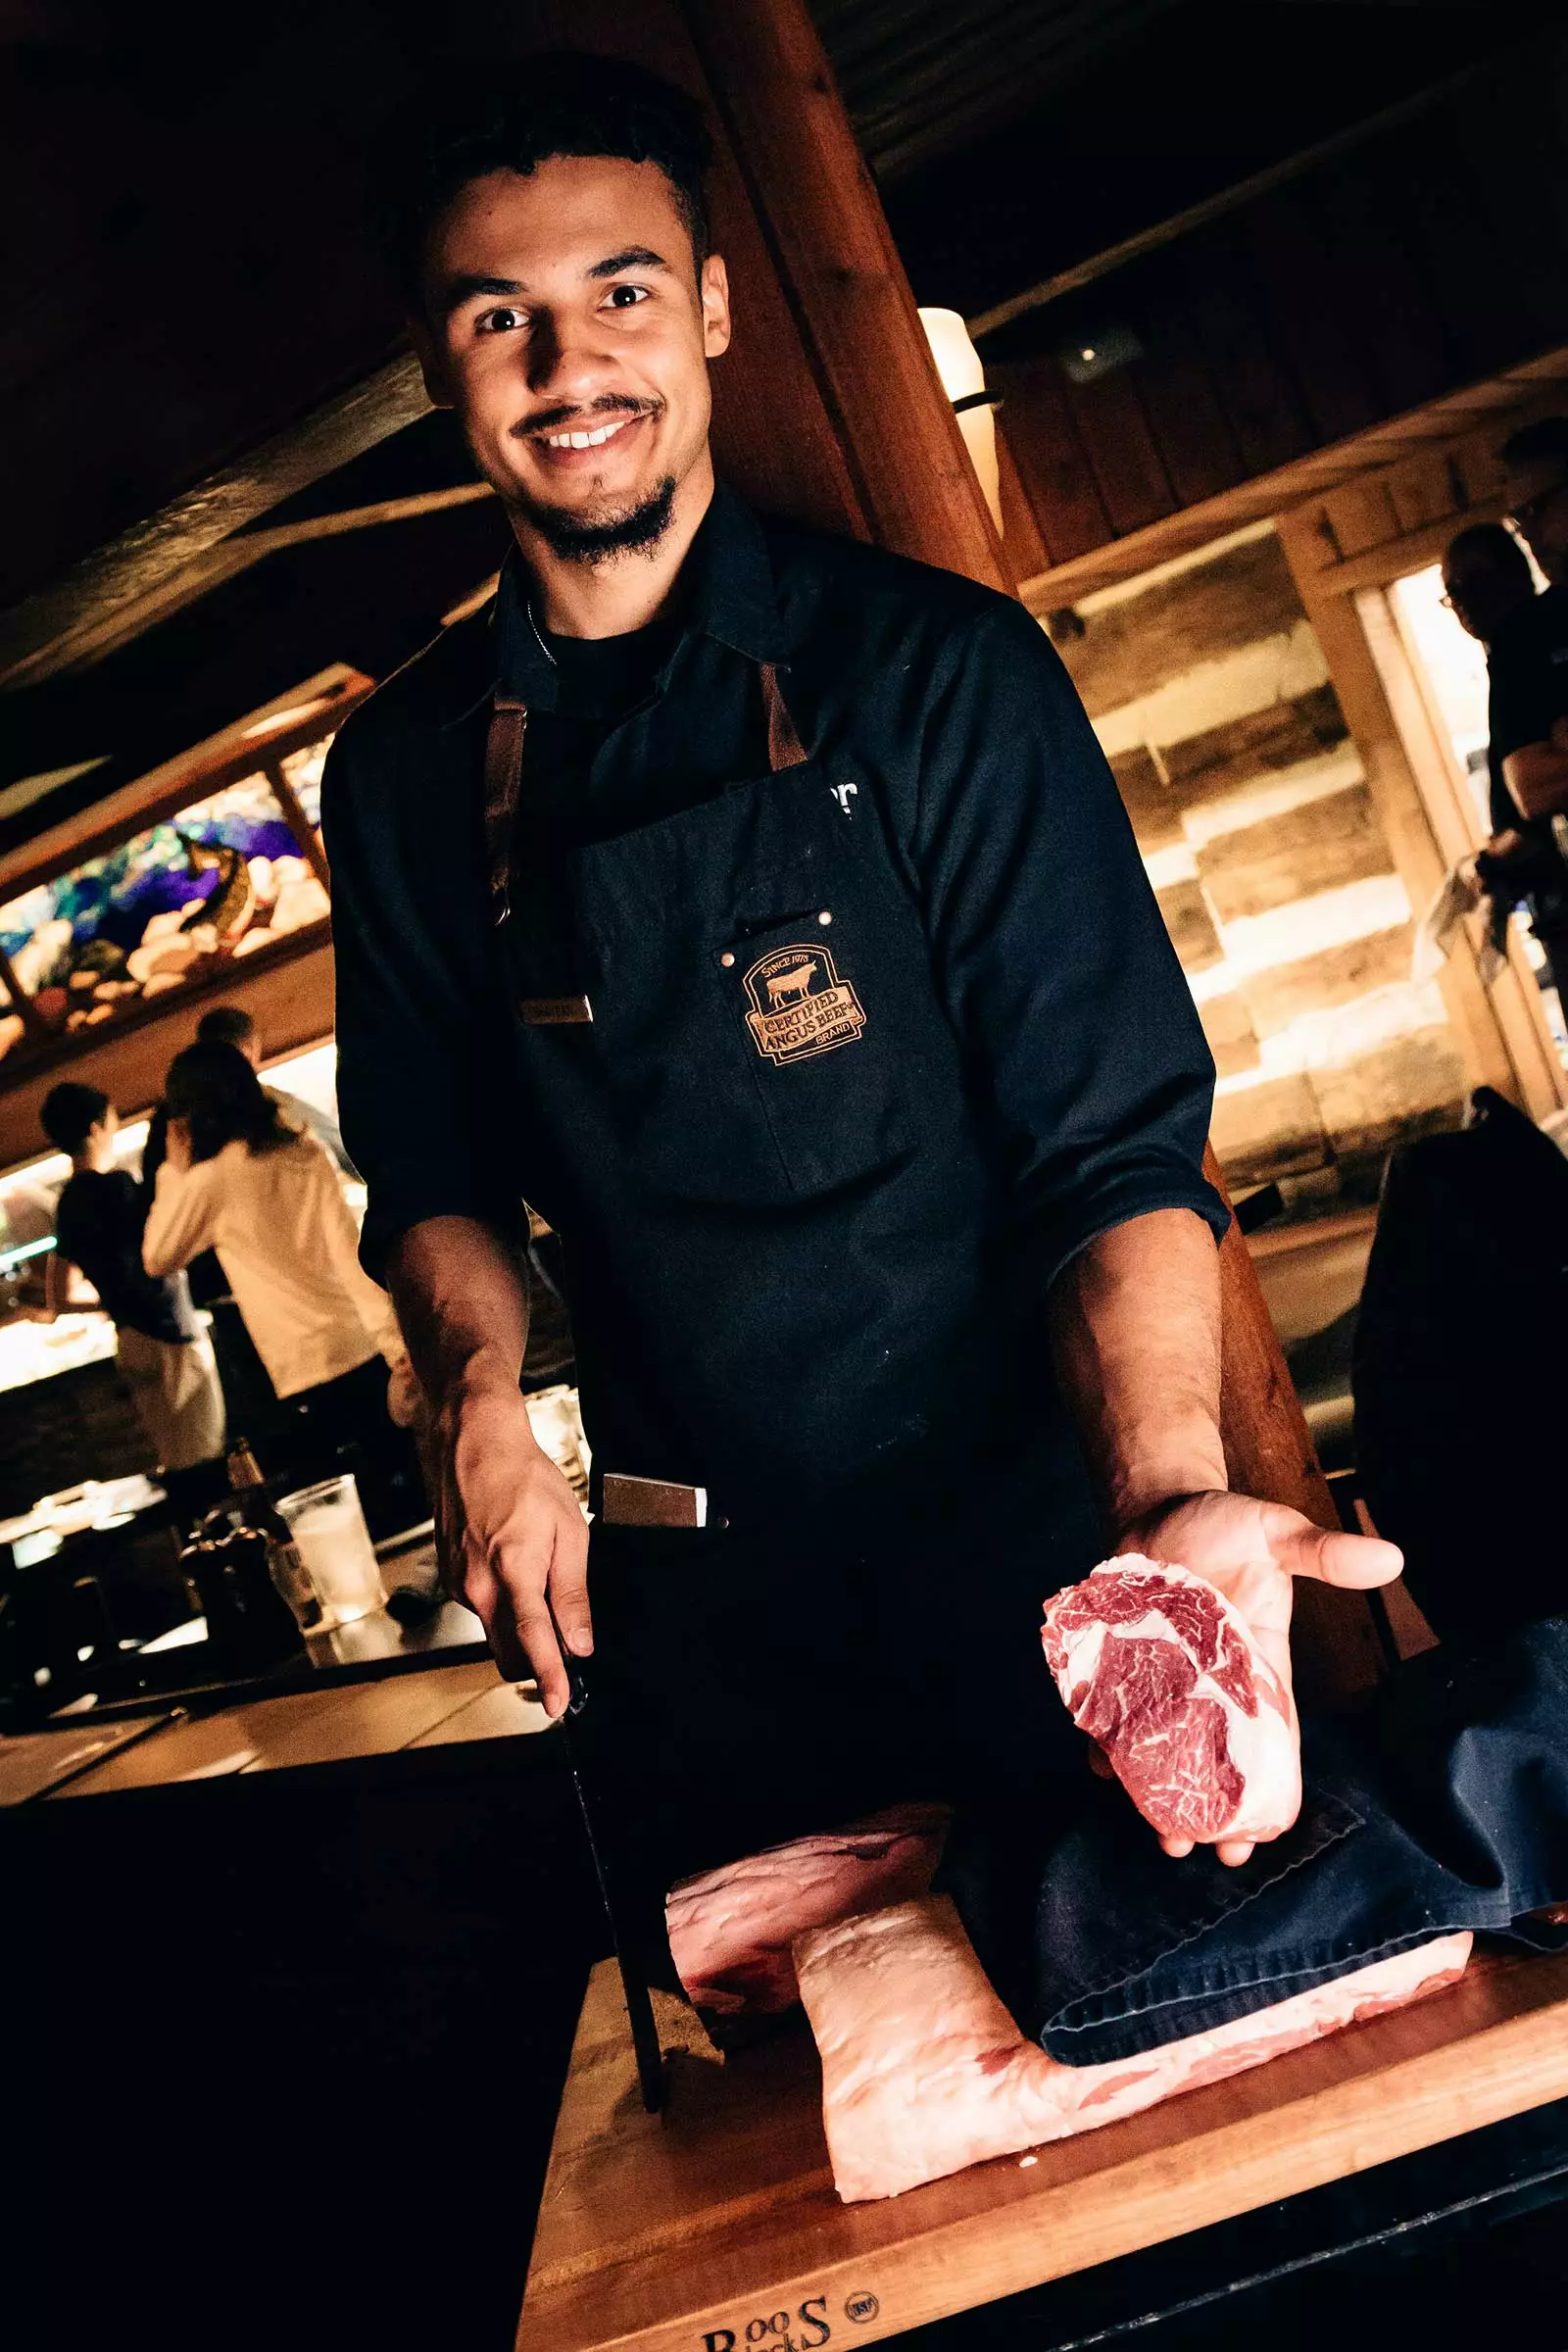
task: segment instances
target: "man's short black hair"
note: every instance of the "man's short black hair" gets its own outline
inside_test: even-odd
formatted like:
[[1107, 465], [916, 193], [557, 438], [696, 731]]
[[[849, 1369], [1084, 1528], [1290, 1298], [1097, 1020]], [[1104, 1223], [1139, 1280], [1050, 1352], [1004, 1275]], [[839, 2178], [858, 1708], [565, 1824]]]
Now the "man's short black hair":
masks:
[[476, 88], [472, 67], [461, 91], [448, 86], [409, 108], [383, 143], [376, 168], [373, 207], [379, 240], [406, 302], [419, 308], [421, 265], [428, 235], [443, 211], [467, 182], [502, 169], [525, 175], [552, 157], [603, 157], [654, 163], [669, 180], [700, 268], [710, 248], [704, 181], [712, 159], [712, 143], [698, 105], [683, 91], [631, 62], [563, 50], [486, 71], [490, 88]]
[[46, 1097], [40, 1109], [40, 1120], [45, 1134], [58, 1150], [74, 1156], [84, 1148], [90, 1130], [104, 1118], [110, 1106], [107, 1095], [96, 1089], [74, 1082], [63, 1082], [55, 1086]]
[[1552, 416], [1539, 420], [1519, 429], [1504, 442], [1498, 452], [1498, 458], [1504, 466], [1522, 468], [1544, 463], [1556, 463], [1568, 476], [1568, 416]]
[[1461, 529], [1447, 544], [1442, 565], [1450, 578], [1483, 570], [1492, 574], [1517, 573], [1526, 584], [1530, 582], [1529, 561], [1518, 539], [1499, 522], [1480, 522]]
[[236, 1005], [218, 1005], [204, 1013], [198, 1023], [196, 1035], [199, 1042], [243, 1047], [255, 1037], [258, 1024], [248, 1011]]

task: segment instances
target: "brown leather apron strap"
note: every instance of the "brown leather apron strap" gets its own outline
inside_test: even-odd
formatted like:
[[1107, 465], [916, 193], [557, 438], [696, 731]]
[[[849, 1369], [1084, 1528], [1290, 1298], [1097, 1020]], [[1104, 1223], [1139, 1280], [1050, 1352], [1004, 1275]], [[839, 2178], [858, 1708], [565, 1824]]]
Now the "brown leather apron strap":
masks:
[[805, 762], [807, 756], [794, 722], [784, 701], [774, 663], [761, 663], [760, 682], [767, 723], [769, 765], [773, 772]]
[[527, 721], [527, 709], [520, 701], [497, 695], [493, 703], [487, 737], [484, 767], [484, 836], [492, 922], [498, 926], [510, 916], [513, 842], [520, 788], [523, 746]]
[[[513, 858], [527, 719], [527, 707], [516, 699], [496, 694], [492, 705], [484, 760], [484, 838], [492, 922], [499, 926], [511, 915]], [[782, 694], [774, 664], [760, 664], [760, 683], [767, 727], [769, 767], [773, 772], [805, 762], [807, 755]]]

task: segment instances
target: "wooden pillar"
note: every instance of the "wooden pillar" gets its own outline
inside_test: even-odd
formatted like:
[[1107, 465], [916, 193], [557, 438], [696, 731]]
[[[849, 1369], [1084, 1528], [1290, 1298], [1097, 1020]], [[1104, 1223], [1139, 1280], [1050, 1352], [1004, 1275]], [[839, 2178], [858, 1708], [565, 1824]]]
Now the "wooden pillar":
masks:
[[[682, 0], [682, 9], [717, 114], [785, 293], [872, 538], [902, 554], [955, 570], [1014, 595], [1017, 589], [925, 343], [905, 272], [804, 0]], [[1234, 1225], [1221, 1251], [1223, 1345], [1222, 1429], [1231, 1478], [1238, 1488], [1297, 1506], [1325, 1526], [1338, 1521], [1245, 1244]], [[1221, 1182], [1210, 1152], [1207, 1173]]]
[[682, 0], [711, 97], [737, 160], [876, 542], [902, 555], [946, 566], [1009, 594], [1017, 591], [924, 338], [905, 270], [804, 0]]

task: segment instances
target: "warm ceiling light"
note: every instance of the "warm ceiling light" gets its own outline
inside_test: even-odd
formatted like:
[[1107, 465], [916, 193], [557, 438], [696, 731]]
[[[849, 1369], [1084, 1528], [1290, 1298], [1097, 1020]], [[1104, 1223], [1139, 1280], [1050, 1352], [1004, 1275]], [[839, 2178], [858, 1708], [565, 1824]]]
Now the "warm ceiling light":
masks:
[[999, 469], [995, 430], [995, 404], [987, 398], [983, 364], [959, 313], [945, 309], [921, 308], [919, 315], [944, 389], [956, 412], [958, 425], [997, 528], [1002, 529]]

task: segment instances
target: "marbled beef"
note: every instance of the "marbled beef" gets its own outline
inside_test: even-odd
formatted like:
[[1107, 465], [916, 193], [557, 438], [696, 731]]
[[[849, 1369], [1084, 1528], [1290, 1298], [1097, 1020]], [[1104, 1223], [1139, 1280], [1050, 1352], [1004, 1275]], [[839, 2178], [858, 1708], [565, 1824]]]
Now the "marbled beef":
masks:
[[1114, 2122], [1175, 2094], [1223, 2078], [1455, 1982], [1469, 1960], [1470, 1935], [1447, 1935], [1212, 2031], [1190, 2035], [1143, 2056], [1084, 2067], [1064, 2066], [1023, 2035], [990, 1984], [949, 1898], [929, 1896], [804, 1934], [794, 1947], [800, 1989], [822, 2060], [825, 2128], [837, 2190], [846, 2202], [892, 2196], [975, 2164]]
[[1047, 1604], [1042, 1641], [1060, 1694], [1078, 1727], [1099, 1744], [1141, 1812], [1162, 1836], [1204, 1842], [1273, 1837], [1294, 1821], [1300, 1801], [1299, 1765], [1290, 1698], [1238, 1611], [1205, 1578], [1132, 1554], [1108, 1560]]
[[799, 2000], [790, 1945], [802, 1931], [909, 1899], [928, 1890], [937, 1868], [949, 1816], [945, 1806], [907, 1803], [830, 1832], [806, 1836], [677, 1884], [666, 1898], [665, 1917], [671, 1953], [686, 1993], [718, 2041], [730, 2021], [784, 2012]]

